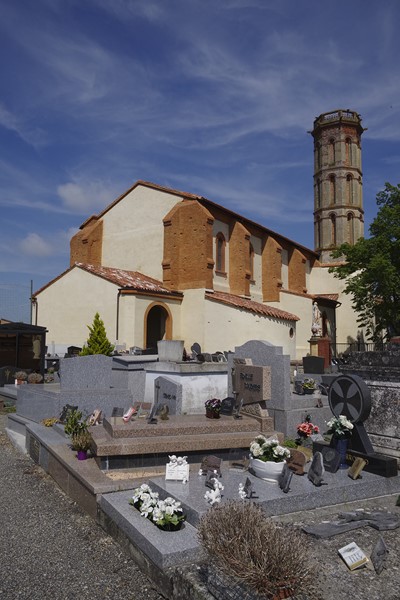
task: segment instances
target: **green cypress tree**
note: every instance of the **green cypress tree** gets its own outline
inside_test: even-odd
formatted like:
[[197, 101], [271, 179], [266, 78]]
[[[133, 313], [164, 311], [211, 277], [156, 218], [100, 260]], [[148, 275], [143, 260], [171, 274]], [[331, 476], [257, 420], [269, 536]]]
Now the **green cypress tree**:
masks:
[[100, 317], [98, 312], [96, 312], [92, 326], [88, 326], [90, 333], [87, 342], [83, 347], [80, 356], [99, 354], [110, 356], [114, 350], [114, 346], [109, 341], [106, 334], [104, 323]]

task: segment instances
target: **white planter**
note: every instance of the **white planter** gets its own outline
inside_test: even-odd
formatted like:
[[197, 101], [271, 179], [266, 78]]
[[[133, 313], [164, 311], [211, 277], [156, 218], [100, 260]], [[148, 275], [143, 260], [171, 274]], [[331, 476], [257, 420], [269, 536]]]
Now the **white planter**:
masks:
[[277, 484], [279, 476], [281, 474], [284, 465], [286, 461], [278, 462], [269, 461], [265, 462], [258, 459], [251, 458], [250, 461], [249, 467], [256, 476], [266, 481]]

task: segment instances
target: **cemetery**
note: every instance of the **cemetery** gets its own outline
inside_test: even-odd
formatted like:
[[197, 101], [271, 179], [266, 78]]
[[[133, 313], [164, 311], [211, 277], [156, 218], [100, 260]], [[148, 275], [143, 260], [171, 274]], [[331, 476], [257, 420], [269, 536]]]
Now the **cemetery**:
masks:
[[[392, 395], [377, 394], [376, 389], [396, 388], [398, 384], [390, 379], [390, 367], [398, 368], [396, 359], [385, 360], [385, 380], [370, 381], [358, 363], [352, 372], [350, 364], [343, 371], [312, 373], [306, 364], [304, 373], [291, 374], [290, 358], [280, 348], [259, 340], [251, 340], [229, 352], [223, 362], [178, 361], [173, 354], [173, 343], [165, 355], [131, 356], [94, 355], [60, 359], [55, 381], [38, 385], [5, 385], [0, 390], [2, 399], [14, 398], [17, 411], [8, 416], [8, 433], [11, 440], [47, 472], [62, 489], [124, 547], [169, 599], [180, 598], [181, 588], [196, 585], [184, 578], [185, 565], [204, 564], [205, 551], [199, 539], [198, 529], [210, 510], [237, 502], [257, 505], [267, 517], [279, 518], [292, 513], [400, 493], [400, 478], [398, 474], [398, 398]], [[90, 451], [88, 460], [77, 460], [71, 419], [74, 410], [80, 411], [83, 430], [90, 433]], [[326, 536], [372, 524], [355, 516], [306, 532], [311, 535]], [[400, 525], [398, 518], [389, 514], [378, 517], [378, 530], [392, 529]], [[166, 506], [174, 506], [177, 531], [164, 531]], [[216, 598], [240, 597], [219, 595], [215, 570], [209, 573], [209, 587]], [[329, 424], [333, 432], [342, 428], [346, 448], [341, 450], [335, 440], [341, 435], [324, 436]], [[278, 474], [272, 476], [257, 469], [259, 462], [262, 466], [275, 465]], [[274, 457], [272, 462], [259, 460], [268, 453]], [[376, 426], [374, 421], [381, 423], [386, 418], [388, 427]], [[312, 394], [303, 391], [311, 381]], [[373, 406], [378, 396], [379, 411]], [[396, 347], [390, 356], [398, 356]], [[140, 503], [133, 501], [141, 493]]]

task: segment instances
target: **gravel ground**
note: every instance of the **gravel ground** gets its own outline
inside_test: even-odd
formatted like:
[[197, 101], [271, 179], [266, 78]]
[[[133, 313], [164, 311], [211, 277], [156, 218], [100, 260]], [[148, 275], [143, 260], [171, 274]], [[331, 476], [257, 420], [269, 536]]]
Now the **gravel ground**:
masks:
[[[0, 600], [24, 599], [28, 600], [89, 600], [162, 600], [161, 596], [133, 562], [120, 549], [118, 545], [58, 488], [52, 479], [28, 457], [21, 454], [12, 447], [4, 431], [6, 416], [0, 414], [0, 553], [1, 559], [0, 582]], [[304, 561], [310, 559], [316, 570], [315, 591], [309, 600], [336, 600], [341, 597], [350, 600], [400, 600], [400, 566], [399, 555], [400, 529], [381, 532], [389, 552], [383, 572], [378, 576], [371, 565], [354, 572], [350, 571], [338, 555], [338, 549], [354, 540], [368, 556], [381, 533], [369, 526], [325, 540], [320, 540], [304, 534]], [[396, 506], [397, 495], [349, 504], [344, 507], [332, 507], [276, 518], [299, 529], [302, 525], [336, 519], [339, 511], [360, 508], [371, 510], [385, 509], [400, 516], [400, 507]]]
[[151, 583], [135, 564], [103, 530], [59, 489], [50, 477], [28, 457], [21, 454], [11, 445], [4, 431], [6, 416], [0, 414], [0, 555], [1, 559], [0, 580], [0, 600], [86, 600], [161, 600], [162, 596], [156, 591]]

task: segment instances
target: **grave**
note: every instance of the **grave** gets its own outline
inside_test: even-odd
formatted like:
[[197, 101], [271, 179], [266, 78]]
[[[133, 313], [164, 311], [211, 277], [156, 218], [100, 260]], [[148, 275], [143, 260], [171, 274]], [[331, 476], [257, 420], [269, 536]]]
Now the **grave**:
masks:
[[[349, 460], [354, 461], [357, 457], [365, 460], [364, 470], [386, 477], [392, 477], [397, 475], [397, 461], [393, 458], [375, 452], [363, 423], [368, 419], [371, 411], [371, 397], [369, 389], [363, 380], [356, 375], [339, 375], [329, 389], [329, 402], [332, 413], [337, 417], [344, 415], [353, 425], [352, 435], [349, 439], [347, 454]], [[313, 442], [314, 451], [321, 451], [325, 444], [321, 442]]]
[[127, 389], [120, 389], [112, 387], [112, 358], [101, 355], [86, 356], [60, 359], [60, 384], [50, 384], [26, 385], [18, 386], [16, 408], [19, 416], [38, 422], [46, 418], [58, 417], [66, 404], [77, 405], [84, 415], [89, 415], [96, 409], [100, 409], [106, 417], [110, 415], [114, 406], [122, 406], [126, 409], [133, 404], [132, 393]]

